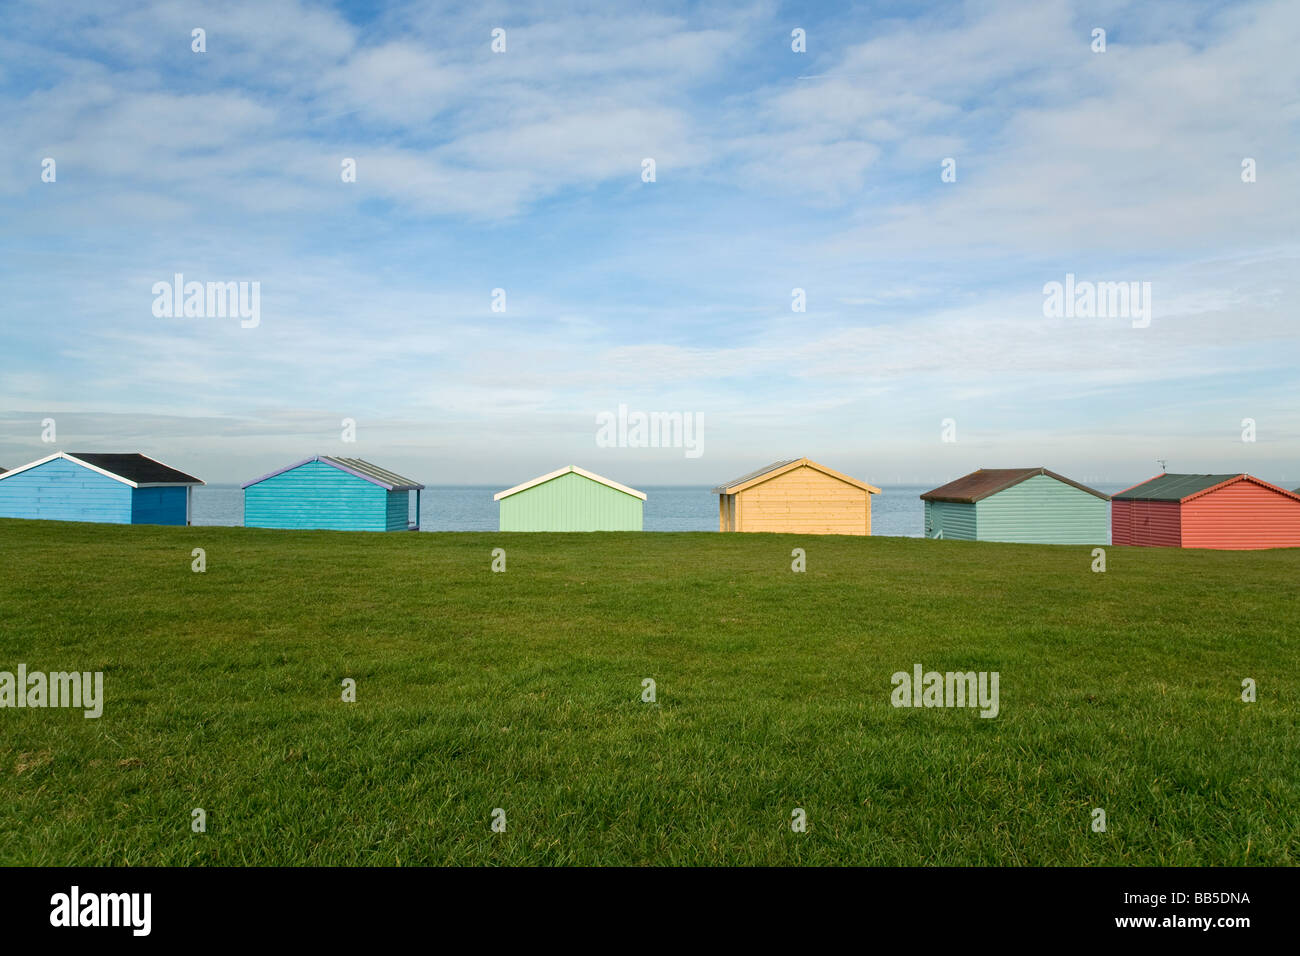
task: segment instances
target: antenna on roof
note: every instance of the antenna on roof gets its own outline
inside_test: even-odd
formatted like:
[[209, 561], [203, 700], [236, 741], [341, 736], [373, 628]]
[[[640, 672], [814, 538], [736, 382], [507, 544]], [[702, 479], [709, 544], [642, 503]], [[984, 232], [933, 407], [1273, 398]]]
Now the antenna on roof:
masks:
[[1165, 459], [1157, 459], [1158, 463], [1161, 464], [1162, 469], [1162, 473], [1167, 471], [1166, 465], [1168, 461]]

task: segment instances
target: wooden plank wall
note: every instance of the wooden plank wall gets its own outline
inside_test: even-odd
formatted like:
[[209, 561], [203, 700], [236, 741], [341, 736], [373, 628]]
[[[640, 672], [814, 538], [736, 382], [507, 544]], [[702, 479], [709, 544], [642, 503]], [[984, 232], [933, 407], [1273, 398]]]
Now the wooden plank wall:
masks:
[[0, 481], [0, 517], [130, 524], [132, 519], [132, 487], [65, 459], [55, 459]]
[[745, 532], [870, 535], [870, 493], [804, 465], [736, 494], [736, 518], [738, 529]]

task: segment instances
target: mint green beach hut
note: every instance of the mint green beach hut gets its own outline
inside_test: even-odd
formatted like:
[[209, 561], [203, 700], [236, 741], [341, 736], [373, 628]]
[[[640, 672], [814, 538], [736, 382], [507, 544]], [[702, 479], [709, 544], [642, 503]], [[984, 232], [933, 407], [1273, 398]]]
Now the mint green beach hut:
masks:
[[1110, 496], [1043, 468], [981, 469], [920, 495], [924, 503], [924, 531], [927, 538], [1054, 544], [1110, 544]]
[[501, 531], [642, 531], [643, 507], [646, 494], [575, 466], [567, 466], [496, 494], [493, 499], [499, 503], [499, 527]]

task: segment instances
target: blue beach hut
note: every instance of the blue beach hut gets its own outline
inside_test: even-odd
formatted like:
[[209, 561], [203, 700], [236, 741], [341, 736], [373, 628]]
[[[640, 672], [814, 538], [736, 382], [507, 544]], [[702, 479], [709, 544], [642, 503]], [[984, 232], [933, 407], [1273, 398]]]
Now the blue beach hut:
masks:
[[[421, 484], [361, 459], [315, 455], [244, 484], [244, 526], [264, 528], [388, 531], [415, 530], [419, 525]], [[410, 492], [415, 492], [415, 521], [410, 523]]]
[[57, 453], [0, 474], [0, 517], [129, 524], [188, 525], [192, 488], [204, 482], [139, 453]]

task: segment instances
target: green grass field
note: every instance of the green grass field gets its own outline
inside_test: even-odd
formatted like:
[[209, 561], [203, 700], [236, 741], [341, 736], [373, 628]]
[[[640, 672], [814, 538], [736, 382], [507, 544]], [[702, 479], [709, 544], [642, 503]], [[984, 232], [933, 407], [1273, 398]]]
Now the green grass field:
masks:
[[[105, 526], [0, 520], [0, 669], [104, 671], [106, 707], [97, 721], [72, 710], [0, 709], [0, 862], [8, 864], [976, 864], [1242, 865], [1300, 863], [1300, 551], [1233, 553], [1107, 548], [1108, 571], [1093, 574], [1091, 549], [895, 539], [702, 534], [379, 534]], [[991, 720], [970, 709], [894, 709], [890, 676], [919, 662], [928, 670], [999, 671], [1001, 714]], [[791, 573], [791, 548], [807, 549], [807, 573]], [[507, 550], [507, 572], [489, 570], [494, 547]], [[1258, 681], [1258, 702], [1240, 700], [1245, 677]], [[207, 833], [191, 832], [193, 808], [206, 810]], [[192, 572], [192, 548], [206, 549], [207, 572]], [[343, 678], [357, 681], [357, 703], [341, 701]], [[643, 678], [657, 681], [657, 702], [641, 702]], [[793, 808], [807, 811], [807, 832], [791, 832]], [[1106, 810], [1107, 832], [1091, 831], [1093, 807]], [[505, 809], [506, 832], [491, 831], [493, 808]]]

